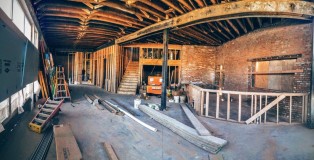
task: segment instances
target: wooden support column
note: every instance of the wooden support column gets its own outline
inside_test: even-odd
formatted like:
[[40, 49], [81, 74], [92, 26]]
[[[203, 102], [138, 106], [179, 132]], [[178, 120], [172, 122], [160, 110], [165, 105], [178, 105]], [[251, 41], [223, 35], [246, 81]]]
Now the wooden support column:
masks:
[[308, 127], [314, 129], [314, 81], [313, 83], [314, 77], [314, 43], [313, 45], [314, 39], [314, 19], [312, 22], [312, 60], [311, 77], [310, 100], [310, 104], [309, 106], [307, 100], [305, 103], [305, 107], [308, 107], [307, 111], [309, 112], [304, 116], [310, 116], [307, 118], [308, 122], [307, 120]]
[[161, 104], [161, 110], [162, 110], [166, 109], [167, 93], [166, 93], [168, 77], [167, 76], [168, 63], [167, 65], [168, 57], [168, 43], [169, 29], [164, 29], [163, 34], [163, 57], [162, 74], [162, 87]]

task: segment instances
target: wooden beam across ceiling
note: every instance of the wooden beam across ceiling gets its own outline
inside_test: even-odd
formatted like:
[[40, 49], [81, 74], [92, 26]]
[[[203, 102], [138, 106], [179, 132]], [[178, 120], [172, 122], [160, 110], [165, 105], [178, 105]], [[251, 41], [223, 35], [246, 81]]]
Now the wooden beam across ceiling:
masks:
[[[120, 38], [116, 40], [116, 44], [122, 43], [139, 38], [143, 36], [151, 34], [162, 30], [168, 28], [180, 28], [202, 23], [207, 22], [223, 20], [242, 18], [255, 17], [262, 17], [287, 18], [308, 20], [310, 17], [314, 16], [314, 4], [310, 2], [303, 1], [289, 0], [269, 0], [257, 1], [249, 0], [247, 1], [241, 1], [217, 5], [213, 5], [194, 10], [183, 15], [166, 20], [160, 22], [149, 26], [139, 30], [133, 33]], [[183, 11], [177, 7], [173, 6], [172, 2], [168, 0], [161, 0], [165, 3], [179, 12], [183, 14]]]

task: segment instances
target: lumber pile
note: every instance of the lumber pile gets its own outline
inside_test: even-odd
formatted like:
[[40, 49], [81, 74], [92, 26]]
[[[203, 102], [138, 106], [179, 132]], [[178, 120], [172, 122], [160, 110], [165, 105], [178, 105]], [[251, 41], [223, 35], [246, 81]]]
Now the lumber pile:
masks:
[[222, 139], [212, 136], [202, 136], [198, 135], [197, 131], [194, 129], [174, 119], [144, 105], [140, 105], [139, 108], [141, 110], [155, 120], [171, 130], [175, 133], [182, 137], [193, 144], [205, 150], [215, 154], [218, 153], [227, 142], [226, 140]]
[[198, 133], [199, 135], [203, 136], [207, 136], [212, 135], [209, 132], [200, 122], [195, 116], [189, 109], [186, 105], [187, 104], [181, 104], [181, 106], [186, 115]]
[[60, 125], [55, 125], [53, 129], [56, 147], [56, 150], [57, 160], [78, 160], [82, 159], [82, 155], [79, 148], [76, 140], [72, 132], [71, 128], [69, 124], [64, 124]]

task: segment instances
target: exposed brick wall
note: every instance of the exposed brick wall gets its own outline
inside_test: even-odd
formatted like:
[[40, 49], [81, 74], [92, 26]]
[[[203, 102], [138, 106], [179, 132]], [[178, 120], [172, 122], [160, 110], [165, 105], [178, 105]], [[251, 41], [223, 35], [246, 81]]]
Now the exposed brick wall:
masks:
[[184, 45], [182, 46], [181, 57], [181, 82], [184, 83], [193, 82], [197, 82], [201, 81], [205, 83], [214, 83], [215, 73], [215, 60], [216, 48], [214, 47], [203, 46], [189, 45]]
[[238, 38], [223, 45], [217, 48], [216, 65], [223, 64], [225, 73], [225, 90], [232, 90], [245, 91], [249, 90], [251, 79], [246, 73], [250, 70], [252, 63], [247, 61], [247, 59], [281, 55], [298, 54], [302, 54], [302, 57], [297, 59], [295, 69], [303, 69], [305, 72], [295, 74], [293, 82], [294, 86], [293, 92], [309, 92], [310, 87], [311, 53], [311, 33], [310, 24], [298, 24], [300, 25], [282, 26], [274, 27], [256, 31]]
[[[252, 80], [252, 77], [246, 73], [254, 70], [254, 63], [246, 61], [248, 59], [283, 55], [296, 54], [302, 54], [302, 57], [297, 59], [294, 69], [302, 69], [303, 73], [297, 73], [293, 75], [293, 92], [309, 92], [310, 88], [312, 40], [311, 25], [309, 24], [298, 24], [300, 25], [283, 26], [279, 26], [256, 31], [238, 38], [223, 45], [217, 48], [216, 65], [223, 64], [225, 73], [224, 89], [227, 90], [250, 91], [261, 91], [260, 89], [254, 88], [250, 88]], [[302, 97], [293, 98], [292, 113], [292, 121], [300, 121], [302, 106]], [[280, 102], [280, 116], [289, 119], [289, 97]], [[266, 89], [265, 91], [272, 91]]]

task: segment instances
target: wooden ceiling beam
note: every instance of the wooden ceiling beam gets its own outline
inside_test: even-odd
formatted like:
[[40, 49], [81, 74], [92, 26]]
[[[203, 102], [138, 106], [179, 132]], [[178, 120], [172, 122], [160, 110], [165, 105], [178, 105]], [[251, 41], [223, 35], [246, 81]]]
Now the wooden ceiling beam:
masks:
[[227, 22], [231, 27], [238, 35], [239, 37], [240, 35], [240, 33], [236, 26], [233, 24], [231, 20], [226, 20]]
[[171, 8], [172, 8], [181, 14], [184, 14], [184, 12], [178, 7], [170, 1], [168, 0], [160, 0], [167, 5]]
[[195, 0], [199, 7], [201, 8], [205, 6], [202, 0]]
[[245, 33], [247, 33], [247, 29], [246, 28], [242, 23], [240, 19], [236, 19], [236, 21], [238, 24], [242, 29]]
[[134, 4], [130, 5], [141, 10], [145, 11], [154, 15], [157, 17], [164, 19], [166, 19], [166, 16], [161, 13], [158, 12], [146, 7], [142, 5]]
[[247, 21], [251, 29], [254, 30], [254, 26], [250, 18], [246, 18]]
[[[240, 1], [229, 3], [222, 4], [218, 5], [213, 5], [192, 11], [177, 17], [162, 21], [158, 23], [148, 26], [133, 33], [120, 38], [116, 40], [117, 44], [129, 41], [147, 35], [160, 31], [164, 29], [169, 28], [185, 27], [191, 25], [200, 24], [206, 22], [222, 20], [231, 19], [253, 17], [278, 17], [285, 18], [304, 19], [308, 19], [314, 15], [314, 4], [310, 2], [303, 1], [287, 0], [271, 0], [267, 1]], [[170, 5], [174, 5], [168, 0], [163, 0], [161, 1], [169, 4]]]
[[209, 23], [208, 24], [213, 28], [220, 34], [226, 38], [228, 40], [232, 39], [231, 38], [222, 32], [220, 28], [218, 28], [218, 26], [213, 25], [215, 24], [211, 24], [214, 23], [215, 22]]
[[259, 27], [262, 27], [262, 22], [261, 18], [257, 17], [257, 22], [258, 20]]
[[218, 25], [219, 25], [230, 35], [234, 38], [235, 38], [235, 37], [230, 30], [230, 29], [223, 24], [222, 25], [221, 21], [217, 21]]
[[192, 6], [191, 6], [184, 0], [178, 0], [179, 2], [180, 3], [187, 9], [190, 11], [193, 10]]

